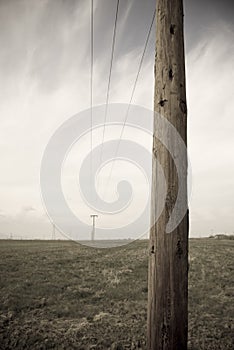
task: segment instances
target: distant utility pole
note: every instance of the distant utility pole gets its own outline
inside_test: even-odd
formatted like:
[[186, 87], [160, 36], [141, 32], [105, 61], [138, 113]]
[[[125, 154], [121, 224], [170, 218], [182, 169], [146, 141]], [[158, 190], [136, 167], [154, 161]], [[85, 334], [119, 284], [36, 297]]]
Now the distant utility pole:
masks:
[[91, 217], [93, 221], [93, 225], [91, 235], [91, 240], [94, 241], [95, 235], [95, 220], [97, 216], [98, 218], [98, 215], [94, 214], [90, 215], [90, 217]]
[[[178, 174], [172, 158], [168, 150], [156, 137], [157, 123], [155, 118], [154, 128], [153, 149], [152, 195], [151, 210], [152, 226], [150, 234], [150, 242], [148, 304], [148, 350], [187, 350], [187, 342], [188, 312], [187, 306], [188, 300], [188, 211], [178, 226], [170, 234], [165, 231], [177, 197], [178, 189]], [[156, 46], [155, 69], [155, 91], [154, 110], [169, 121], [176, 129], [186, 145], [187, 141], [187, 114], [185, 80], [184, 45], [183, 24], [183, 0], [157, 0], [156, 17]], [[160, 169], [156, 165], [156, 158], [162, 166], [167, 184], [167, 190], [165, 206], [158, 220], [155, 224], [153, 218], [155, 217], [157, 192], [156, 184]], [[181, 167], [183, 174], [182, 182], [183, 190], [181, 201], [187, 206], [187, 154], [183, 154], [184, 161]], [[160, 130], [165, 139], [171, 144], [174, 150], [177, 145], [176, 140], [172, 140], [166, 130]]]

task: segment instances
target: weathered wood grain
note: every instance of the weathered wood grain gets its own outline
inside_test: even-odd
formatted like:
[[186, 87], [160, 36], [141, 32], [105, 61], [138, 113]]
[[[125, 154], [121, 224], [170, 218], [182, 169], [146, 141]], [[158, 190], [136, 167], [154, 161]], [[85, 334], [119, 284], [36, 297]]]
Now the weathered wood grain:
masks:
[[[176, 200], [178, 189], [178, 175], [172, 158], [165, 146], [154, 137], [153, 144], [152, 204], [151, 215], [153, 225], [150, 233], [148, 296], [148, 350], [183, 350], [187, 348], [188, 309], [187, 311], [188, 291], [188, 211], [176, 229], [171, 233], [166, 233], [166, 226]], [[157, 0], [156, 29], [155, 85], [155, 93], [154, 110], [166, 118], [177, 130], [186, 144], [187, 140], [187, 118], [184, 49], [183, 20], [183, 0]], [[163, 168], [168, 187], [164, 209], [157, 222], [153, 224], [156, 210], [157, 183], [157, 176], [156, 157]], [[187, 205], [187, 154], [185, 154], [186, 159], [182, 186], [184, 186], [183, 199]], [[163, 131], [165, 138], [169, 137], [167, 129]], [[155, 131], [157, 127], [157, 121], [155, 117]], [[177, 141], [168, 139], [172, 144]]]

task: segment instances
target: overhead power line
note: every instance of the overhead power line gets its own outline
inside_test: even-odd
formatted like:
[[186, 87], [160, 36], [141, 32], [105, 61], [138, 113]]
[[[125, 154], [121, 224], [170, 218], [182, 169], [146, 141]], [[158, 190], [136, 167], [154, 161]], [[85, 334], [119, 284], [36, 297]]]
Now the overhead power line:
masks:
[[103, 146], [105, 133], [106, 123], [108, 108], [109, 100], [110, 88], [112, 72], [113, 62], [115, 46], [116, 36], [117, 22], [118, 18], [119, 4], [119, 0], [117, 0], [116, 9], [114, 26], [112, 42], [111, 57], [110, 67], [109, 74], [107, 90], [105, 108], [104, 121], [104, 125], [102, 137], [101, 151], [100, 158], [100, 165], [102, 161]]
[[90, 27], [90, 34], [91, 38], [90, 43], [91, 43], [90, 50], [90, 146], [91, 150], [90, 165], [90, 187], [91, 189], [92, 181], [93, 170], [92, 167], [92, 163], [93, 143], [93, 135], [92, 131], [93, 125], [93, 55], [93, 36], [94, 38], [93, 31], [93, 21], [94, 23], [93, 14], [93, 0], [91, 0], [91, 8]]
[[142, 67], [145, 55], [149, 40], [156, 14], [156, 10], [155, 10], [153, 15], [151, 23], [149, 29], [146, 39], [143, 52], [141, 58], [136, 76], [131, 95], [128, 105], [126, 113], [122, 127], [120, 137], [118, 141], [117, 147], [114, 156], [113, 161], [111, 165], [110, 173], [107, 181], [107, 185], [106, 188], [108, 188], [109, 182], [112, 175], [114, 164], [118, 154], [120, 144], [129, 113], [130, 108], [132, 103], [133, 98], [136, 88], [139, 77]]

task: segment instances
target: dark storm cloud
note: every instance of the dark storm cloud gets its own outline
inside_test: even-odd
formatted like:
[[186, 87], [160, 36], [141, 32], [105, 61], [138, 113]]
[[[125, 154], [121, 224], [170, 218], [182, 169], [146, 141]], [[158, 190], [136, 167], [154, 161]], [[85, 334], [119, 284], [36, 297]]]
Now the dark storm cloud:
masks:
[[[142, 45], [145, 41], [148, 30], [154, 11], [154, 3], [150, 1], [134, 0], [136, 1], [120, 1], [117, 26], [116, 45], [116, 58], [129, 51], [133, 50], [137, 47]], [[115, 18], [116, 5], [116, 1], [103, 0], [96, 2], [95, 21], [95, 48], [98, 56], [105, 54], [106, 50], [109, 50], [110, 42], [112, 38], [114, 18]]]
[[[140, 0], [124, 1], [120, 0], [119, 11], [119, 18], [117, 26], [116, 47], [115, 56], [116, 60], [123, 55], [137, 48], [143, 48], [155, 7], [155, 0], [148, 0], [144, 1]], [[189, 50], [194, 47], [204, 34], [205, 30], [209, 28], [217, 28], [217, 21], [222, 21], [230, 25], [234, 25], [234, 1], [230, 0], [226, 0], [222, 1], [218, 0], [184, 0], [185, 28], [186, 48]], [[95, 51], [97, 60], [106, 59], [107, 54], [110, 50], [116, 5], [116, 0], [100, 0], [93, 3], [96, 3], [95, 20]], [[151, 39], [151, 44], [147, 51], [150, 52], [149, 58], [153, 54], [154, 48], [154, 44]], [[150, 36], [155, 39], [155, 28], [154, 27]], [[120, 20], [126, 15], [125, 21]]]
[[214, 31], [214, 35], [219, 33], [215, 33], [215, 30], [219, 30], [218, 24], [220, 21], [224, 22], [228, 25], [234, 26], [234, 0], [222, 0], [224, 1], [216, 0], [184, 0], [185, 26], [185, 35], [186, 47], [187, 51], [188, 51], [197, 45], [198, 41], [201, 40], [204, 35], [210, 29]]
[[45, 1], [13, 1], [1, 1], [0, 6], [0, 38], [1, 46], [0, 61], [3, 74], [7, 84], [12, 79], [16, 81], [20, 72], [27, 73], [40, 89], [47, 91], [56, 89], [73, 69], [75, 69], [84, 58], [84, 51], [87, 55], [89, 35], [85, 27], [83, 31], [79, 30], [83, 23], [87, 20], [85, 11], [87, 2], [81, 1], [59, 1], [55, 0]]
[[[35, 26], [35, 49], [33, 54], [32, 65], [30, 72], [33, 78], [36, 78], [41, 87], [47, 90], [54, 89], [62, 83], [72, 72], [75, 77], [79, 65], [85, 58], [83, 53], [88, 51], [89, 43], [88, 44], [89, 36], [87, 30], [88, 22], [83, 31], [80, 30], [84, 21], [83, 15], [86, 15], [85, 11], [84, 2], [78, 1], [48, 1], [43, 8]], [[82, 41], [82, 47], [79, 45]], [[77, 34], [81, 32], [81, 36]]]
[[[58, 88], [67, 79], [79, 79], [79, 65], [83, 65], [85, 71], [89, 72], [90, 52], [90, 1], [74, 0], [65, 1], [59, 0], [31, 1], [1, 0], [0, 5], [0, 40], [1, 44], [0, 65], [4, 67], [3, 74], [7, 83], [11, 82], [11, 88], [19, 72], [27, 68], [27, 73], [38, 86], [41, 91], [48, 92]], [[114, 61], [115, 65], [120, 58], [136, 49], [137, 56], [141, 55], [155, 7], [155, 0], [133, 0], [124, 1], [120, 0]], [[229, 0], [220, 1], [216, 0], [196, 1], [184, 0], [185, 12], [185, 35], [187, 52], [196, 45], [208, 28], [215, 30], [217, 22], [221, 20], [233, 26], [234, 2]], [[94, 0], [94, 59], [101, 76], [106, 80], [109, 69], [116, 4], [116, 0]], [[151, 60], [153, 66], [155, 30], [154, 26], [145, 61]], [[139, 60], [136, 56], [136, 67]]]
[[[116, 59], [126, 53], [139, 47], [143, 47], [153, 14], [155, 7], [155, 0], [134, 0], [130, 1], [120, 1], [119, 10], [119, 16], [116, 40]], [[204, 34], [205, 29], [211, 27], [215, 27], [218, 21], [223, 21], [230, 25], [234, 25], [234, 1], [230, 0], [226, 0], [222, 1], [218, 0], [184, 0], [185, 26], [185, 32], [187, 47], [189, 49], [195, 46]], [[104, 56], [110, 49], [116, 5], [116, 0], [100, 0], [93, 3], [96, 3], [95, 20], [95, 50], [98, 58]], [[155, 38], [155, 29], [153, 28], [151, 36]], [[149, 51], [154, 50], [154, 45], [150, 45]], [[124, 23], [121, 19], [126, 16]]]

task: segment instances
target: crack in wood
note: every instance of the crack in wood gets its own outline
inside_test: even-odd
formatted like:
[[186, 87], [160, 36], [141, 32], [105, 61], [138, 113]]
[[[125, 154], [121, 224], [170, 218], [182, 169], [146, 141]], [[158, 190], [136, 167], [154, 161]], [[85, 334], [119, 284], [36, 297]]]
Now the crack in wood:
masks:
[[180, 259], [183, 254], [183, 251], [181, 241], [179, 240], [178, 239], [176, 251], [176, 254]]
[[170, 68], [169, 71], [169, 78], [172, 82], [174, 76], [172, 68]]
[[164, 107], [165, 103], [169, 100], [165, 99], [161, 99], [158, 104], [162, 107]]
[[187, 112], [187, 106], [185, 101], [184, 100], [180, 100], [180, 101], [179, 105], [182, 112], [182, 113], [186, 114]]
[[170, 26], [170, 32], [173, 36], [175, 33], [175, 26], [176, 25], [172, 24]]

